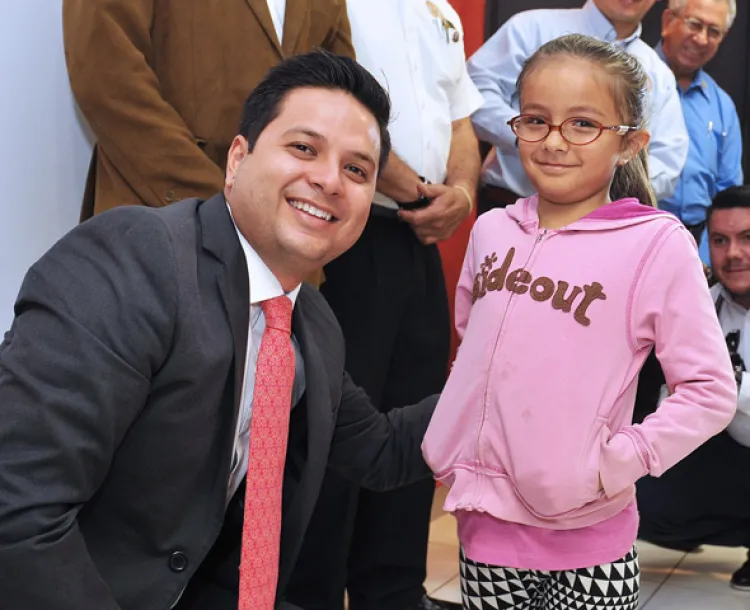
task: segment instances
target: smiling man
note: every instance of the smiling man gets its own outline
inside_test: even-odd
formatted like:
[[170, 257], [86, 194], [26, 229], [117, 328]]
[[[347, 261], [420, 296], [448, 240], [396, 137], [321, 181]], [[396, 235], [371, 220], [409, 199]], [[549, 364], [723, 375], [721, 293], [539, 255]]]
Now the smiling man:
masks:
[[[676, 466], [657, 479], [647, 477], [637, 482], [637, 496], [641, 520], [639, 537], [656, 544], [680, 550], [692, 550], [703, 544], [750, 547], [750, 479], [747, 475], [750, 465], [750, 374], [746, 370], [745, 363], [750, 361], [750, 210], [750, 186], [737, 186], [719, 192], [708, 209], [708, 237], [713, 273], [718, 282], [711, 288], [720, 324], [725, 335], [734, 366], [738, 387], [737, 413], [725, 432], [714, 437]], [[732, 588], [750, 592], [750, 558], [731, 576]]]
[[518, 99], [516, 93], [516, 80], [525, 61], [543, 44], [565, 34], [575, 33], [584, 34], [616, 45], [626, 50], [641, 62], [650, 80], [648, 128], [651, 134], [649, 150], [649, 170], [652, 186], [659, 200], [669, 196], [673, 191], [687, 156], [688, 138], [683, 120], [674, 77], [652, 48], [640, 39], [642, 20], [657, 0], [588, 0], [581, 9], [545, 9], [525, 11], [512, 16], [468, 61], [469, 74], [484, 97], [484, 105], [471, 116], [479, 138], [494, 146], [485, 162], [478, 207], [480, 212], [514, 203], [518, 197], [532, 194], [532, 187], [521, 166], [516, 146], [516, 137], [506, 123], [518, 113]]
[[687, 161], [673, 195], [660, 201], [660, 207], [677, 215], [699, 242], [704, 231], [706, 218], [706, 209], [717, 192], [742, 183], [742, 137], [739, 119], [734, 103], [729, 96], [703, 68], [716, 54], [736, 15], [736, 0], [671, 0], [662, 17], [662, 39], [656, 50], [675, 75], [690, 142]]
[[379, 84], [355, 61], [321, 52], [290, 59], [273, 69], [246, 101], [241, 129], [230, 147], [223, 194], [208, 200], [191, 199], [160, 209], [129, 205], [98, 215], [67, 234], [31, 268], [20, 290], [13, 324], [0, 348], [0, 591], [3, 607], [116, 610], [278, 610], [295, 608], [284, 601], [286, 586], [328, 465], [358, 484], [381, 491], [430, 477], [419, 448], [435, 399], [383, 415], [344, 371], [344, 341], [334, 315], [319, 292], [301, 282], [303, 277], [345, 251], [358, 239], [367, 220], [377, 179], [389, 152], [389, 99]]

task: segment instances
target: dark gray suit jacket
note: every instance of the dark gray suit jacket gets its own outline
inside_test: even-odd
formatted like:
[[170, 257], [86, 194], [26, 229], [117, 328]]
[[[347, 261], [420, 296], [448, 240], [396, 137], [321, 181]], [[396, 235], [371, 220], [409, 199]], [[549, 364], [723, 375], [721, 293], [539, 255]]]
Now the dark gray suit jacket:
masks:
[[[123, 207], [96, 217], [71, 231], [28, 271], [15, 306], [15, 319], [0, 348], [0, 608], [16, 610], [166, 610], [173, 605], [213, 545], [225, 520], [226, 494], [243, 373], [248, 328], [249, 294], [246, 261], [222, 195], [207, 201], [189, 200], [165, 208]], [[307, 388], [302, 402], [293, 409], [285, 477], [279, 603], [299, 549], [328, 463], [351, 479], [373, 489], [392, 488], [430, 475], [418, 449], [436, 401], [433, 397], [411, 407], [380, 414], [344, 371], [344, 341], [334, 316], [318, 292], [304, 285], [295, 306], [293, 329], [304, 358]]]

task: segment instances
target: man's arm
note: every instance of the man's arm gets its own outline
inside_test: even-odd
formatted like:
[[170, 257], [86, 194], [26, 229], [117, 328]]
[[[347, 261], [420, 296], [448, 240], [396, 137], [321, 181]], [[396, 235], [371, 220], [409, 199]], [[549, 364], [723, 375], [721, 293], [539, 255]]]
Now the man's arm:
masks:
[[339, 13], [334, 26], [331, 30], [328, 37], [322, 47], [337, 55], [345, 56], [354, 59], [356, 58], [352, 40], [351, 29], [347, 11], [346, 4], [343, 0], [339, 3], [339, 0], [335, 2], [340, 5]]
[[383, 491], [402, 486], [431, 476], [431, 472], [422, 457], [421, 444], [437, 401], [438, 395], [429, 397], [413, 406], [394, 409], [385, 414], [375, 409], [365, 391], [354, 384], [348, 374], [344, 372], [341, 404], [339, 408], [328, 463], [343, 476], [369, 489]]
[[670, 197], [673, 193], [687, 158], [689, 139], [684, 120], [681, 103], [677, 91], [674, 76], [667, 69], [666, 82], [654, 81], [651, 99], [651, 114], [647, 127], [651, 134], [649, 149], [649, 171], [651, 182], [657, 201]]
[[[147, 60], [153, 56], [151, 33], [153, 24], [155, 0], [63, 0], [63, 28], [66, 59], [71, 86], [77, 102], [93, 131], [101, 148], [113, 162], [130, 186], [147, 205], [156, 207], [166, 204], [165, 194], [171, 190], [198, 196], [210, 196], [223, 188], [223, 171], [206, 156], [199, 147], [194, 136], [176, 110], [162, 98], [157, 77]], [[164, 170], [164, 155], [172, 158], [167, 175]]]
[[398, 202], [409, 202], [414, 201], [420, 197], [419, 185], [422, 183], [417, 173], [393, 152], [390, 152], [387, 163], [380, 175], [377, 182], [377, 191], [385, 195]]
[[728, 118], [725, 128], [726, 135], [723, 139], [723, 146], [721, 146], [718, 170], [717, 193], [732, 186], [741, 185], [743, 181], [742, 158], [742, 136], [740, 122], [733, 102], [729, 98], [725, 101], [720, 99], [719, 102], [725, 106], [723, 115]]
[[[84, 223], [61, 240], [28, 271], [17, 300], [13, 325], [0, 349], [0, 607], [17, 609], [115, 610], [119, 608], [106, 582], [100, 577], [77, 524], [77, 515], [104, 482], [119, 443], [147, 400], [152, 372], [160, 367], [170, 347], [175, 305], [171, 248], [159, 224], [143, 222], [143, 208], [125, 208]], [[160, 263], [149, 265], [149, 258]]]
[[515, 136], [506, 122], [518, 114], [512, 103], [516, 90], [516, 81], [526, 60], [534, 49], [533, 44], [538, 36], [531, 28], [526, 26], [527, 17], [520, 13], [507, 21], [470, 59], [467, 64], [468, 74], [485, 100], [483, 106], [472, 114], [471, 118], [479, 139], [495, 146], [505, 152], [515, 152]]
[[453, 127], [446, 182], [442, 185], [419, 184], [418, 189], [433, 200], [428, 207], [413, 211], [401, 211], [399, 216], [411, 224], [419, 239], [425, 244], [432, 244], [450, 237], [472, 210], [475, 203], [478, 179], [481, 167], [481, 160], [477, 140], [470, 118], [465, 118], [453, 122]]

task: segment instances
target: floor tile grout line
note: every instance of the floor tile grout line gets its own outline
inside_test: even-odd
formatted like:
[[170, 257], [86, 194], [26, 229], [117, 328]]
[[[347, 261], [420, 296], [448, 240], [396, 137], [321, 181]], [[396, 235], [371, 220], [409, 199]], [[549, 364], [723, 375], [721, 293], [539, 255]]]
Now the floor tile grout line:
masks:
[[449, 584], [458, 577], [460, 576], [460, 573], [457, 573], [457, 574], [453, 576], [446, 581], [441, 584], [433, 589], [431, 592], [427, 592], [429, 593], [427, 594], [431, 596], [436, 593], [441, 589]]
[[680, 567], [687, 557], [687, 553], [684, 553], [683, 555], [677, 562], [670, 570], [669, 572], [664, 578], [658, 585], [648, 598], [643, 604], [642, 608], [645, 609], [648, 603], [652, 601], [656, 595], [667, 582], [678, 568]]

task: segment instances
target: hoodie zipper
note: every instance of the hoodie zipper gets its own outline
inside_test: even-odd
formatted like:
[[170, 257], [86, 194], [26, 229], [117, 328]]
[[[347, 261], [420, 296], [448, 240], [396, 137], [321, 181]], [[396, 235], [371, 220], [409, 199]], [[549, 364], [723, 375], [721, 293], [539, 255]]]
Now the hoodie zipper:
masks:
[[[487, 413], [488, 394], [492, 369], [492, 366], [499, 343], [501, 333], [505, 323], [512, 300], [516, 296], [513, 292], [507, 302], [496, 336], [490, 359], [487, 373], [482, 405], [482, 412], [476, 441], [477, 449], [477, 456], [480, 464], [484, 463], [482, 452], [481, 437]], [[533, 256], [537, 246], [541, 243], [548, 233], [548, 229], [540, 229], [527, 258], [522, 268], [526, 269]]]

